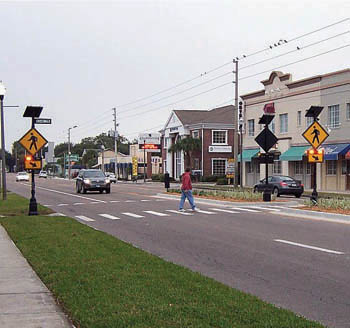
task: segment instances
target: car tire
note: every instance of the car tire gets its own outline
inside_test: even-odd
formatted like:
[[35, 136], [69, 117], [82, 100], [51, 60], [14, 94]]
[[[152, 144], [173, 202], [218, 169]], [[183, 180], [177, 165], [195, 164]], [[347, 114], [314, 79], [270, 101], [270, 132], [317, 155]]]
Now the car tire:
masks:
[[300, 198], [302, 194], [300, 193], [296, 194], [295, 195], [296, 198]]
[[277, 187], [274, 187], [273, 191], [273, 195], [276, 197], [279, 197], [280, 196], [279, 191]]
[[110, 188], [107, 188], [106, 190], [106, 194], [110, 194]]

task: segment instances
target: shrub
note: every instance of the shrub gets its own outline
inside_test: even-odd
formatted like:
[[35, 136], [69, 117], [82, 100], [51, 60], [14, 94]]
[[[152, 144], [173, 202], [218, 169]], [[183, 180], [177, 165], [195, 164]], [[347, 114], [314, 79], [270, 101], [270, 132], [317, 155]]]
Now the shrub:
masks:
[[154, 181], [160, 181], [160, 175], [158, 174], [152, 174], [151, 178], [153, 182]]
[[216, 184], [219, 185], [227, 185], [228, 183], [228, 179], [226, 178], [218, 178]]

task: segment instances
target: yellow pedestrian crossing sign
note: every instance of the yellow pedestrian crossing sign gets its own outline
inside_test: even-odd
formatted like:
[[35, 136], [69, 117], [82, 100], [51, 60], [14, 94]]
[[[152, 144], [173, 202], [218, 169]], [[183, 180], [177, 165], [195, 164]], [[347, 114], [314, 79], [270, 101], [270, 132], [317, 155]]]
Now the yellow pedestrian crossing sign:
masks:
[[327, 139], [329, 135], [325, 129], [316, 121], [315, 121], [308, 127], [302, 135], [309, 143], [314, 149], [316, 149]]
[[48, 141], [34, 128], [31, 128], [19, 141], [19, 142], [30, 154], [35, 155], [40, 149], [46, 145]]

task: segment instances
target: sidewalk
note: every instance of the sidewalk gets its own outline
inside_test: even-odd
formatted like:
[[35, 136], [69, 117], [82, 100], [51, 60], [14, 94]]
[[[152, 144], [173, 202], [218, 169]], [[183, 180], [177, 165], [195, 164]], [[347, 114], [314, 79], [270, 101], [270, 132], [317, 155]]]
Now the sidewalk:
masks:
[[69, 321], [66, 316], [56, 303], [50, 292], [37, 276], [18, 249], [9, 237], [5, 229], [0, 224], [0, 328], [59, 328], [74, 327]]

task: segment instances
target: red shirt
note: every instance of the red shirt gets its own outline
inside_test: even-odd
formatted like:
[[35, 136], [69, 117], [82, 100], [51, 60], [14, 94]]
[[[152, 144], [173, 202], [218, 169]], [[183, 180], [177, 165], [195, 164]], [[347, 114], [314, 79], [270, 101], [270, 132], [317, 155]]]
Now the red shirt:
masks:
[[184, 190], [192, 190], [192, 186], [191, 181], [190, 172], [185, 172], [182, 176], [182, 184], [181, 189]]

